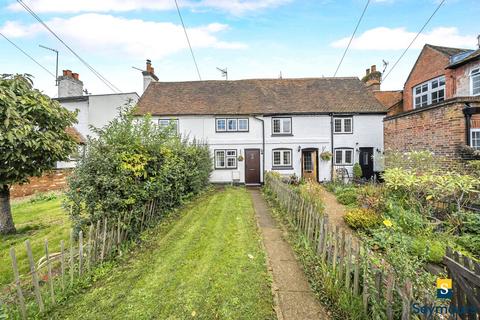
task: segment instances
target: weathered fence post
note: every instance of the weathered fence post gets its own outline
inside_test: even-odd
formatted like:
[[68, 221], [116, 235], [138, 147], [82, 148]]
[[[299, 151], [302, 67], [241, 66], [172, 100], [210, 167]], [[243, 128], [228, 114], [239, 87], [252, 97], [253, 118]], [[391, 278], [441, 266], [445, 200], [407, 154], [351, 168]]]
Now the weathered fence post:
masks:
[[51, 262], [50, 260], [48, 244], [48, 240], [46, 238], [45, 243], [45, 255], [47, 264], [48, 276], [48, 277], [47, 281], [49, 285], [51, 298], [52, 303], [55, 304], [55, 296], [53, 279]]
[[25, 242], [27, 253], [28, 258], [30, 266], [30, 271], [31, 273], [35, 296], [40, 312], [44, 312], [44, 305], [40, 290], [39, 283], [39, 281], [31, 248], [30, 242], [31, 241], [27, 240]]
[[65, 290], [65, 247], [64, 240], [61, 240], [60, 247], [60, 251], [61, 258], [60, 256], [61, 264], [61, 282], [62, 290]]
[[18, 268], [16, 256], [14, 247], [10, 247], [10, 254], [12, 262], [12, 266], [14, 277], [15, 285], [17, 293], [18, 302], [21, 314], [22, 319], [27, 319], [26, 309], [25, 305], [25, 301], [22, 290], [21, 285]]
[[71, 230], [70, 237], [70, 271], [70, 284], [73, 285], [74, 279], [74, 232], [75, 231]]
[[80, 231], [79, 234], [78, 246], [79, 258], [79, 276], [81, 276], [83, 271], [83, 231]]

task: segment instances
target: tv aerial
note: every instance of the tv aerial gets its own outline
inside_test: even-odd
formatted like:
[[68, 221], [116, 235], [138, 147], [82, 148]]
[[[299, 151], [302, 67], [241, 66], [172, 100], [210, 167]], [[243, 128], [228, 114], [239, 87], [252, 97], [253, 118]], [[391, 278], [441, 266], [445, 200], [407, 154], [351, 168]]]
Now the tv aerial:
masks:
[[221, 76], [224, 78], [226, 79], [224, 80], [228, 80], [228, 71], [226, 67], [224, 69], [217, 67], [216, 68], [217, 70], [221, 72]]

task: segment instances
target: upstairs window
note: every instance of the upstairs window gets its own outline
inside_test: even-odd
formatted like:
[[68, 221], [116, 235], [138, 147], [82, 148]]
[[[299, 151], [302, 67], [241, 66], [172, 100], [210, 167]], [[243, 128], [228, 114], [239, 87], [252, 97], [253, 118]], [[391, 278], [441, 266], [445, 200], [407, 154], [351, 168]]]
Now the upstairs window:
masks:
[[272, 118], [272, 134], [275, 135], [288, 135], [292, 134], [292, 119], [290, 118]]
[[334, 118], [334, 133], [353, 133], [353, 118], [349, 117], [345, 117], [341, 118]]
[[471, 93], [473, 96], [480, 95], [480, 68], [479, 68], [472, 70], [470, 74], [471, 80]]
[[471, 147], [477, 150], [480, 150], [480, 129], [472, 129], [471, 132]]
[[273, 166], [276, 167], [291, 167], [292, 165], [292, 150], [290, 149], [275, 149], [272, 151], [273, 157]]
[[415, 108], [419, 108], [427, 106], [431, 104], [437, 103], [445, 100], [445, 76], [440, 77], [436, 78], [418, 85], [413, 88], [413, 100]]
[[159, 119], [158, 122], [159, 127], [162, 129], [172, 126], [174, 131], [177, 132], [178, 132], [178, 119]]
[[237, 150], [231, 149], [233, 150], [215, 150], [215, 168], [218, 169], [236, 169], [237, 167]]
[[335, 154], [334, 161], [335, 165], [353, 165], [353, 149], [335, 149]]
[[217, 118], [216, 121], [216, 131], [219, 132], [247, 132], [249, 129], [249, 119], [245, 118], [239, 118], [241, 119], [233, 118]]

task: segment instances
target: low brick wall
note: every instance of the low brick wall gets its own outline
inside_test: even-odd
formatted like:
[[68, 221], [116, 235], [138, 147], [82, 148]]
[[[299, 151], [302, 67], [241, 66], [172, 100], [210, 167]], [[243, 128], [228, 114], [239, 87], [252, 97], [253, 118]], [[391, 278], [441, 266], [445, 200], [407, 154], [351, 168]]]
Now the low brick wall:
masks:
[[466, 125], [465, 116], [462, 111], [465, 106], [465, 101], [454, 100], [435, 106], [385, 118], [384, 125], [384, 139], [385, 149], [402, 152], [426, 150], [431, 151], [436, 155], [444, 157], [450, 160], [460, 160], [459, 146], [466, 144]]
[[12, 186], [10, 191], [12, 199], [13, 198], [21, 197], [31, 195], [38, 192], [44, 192], [61, 190], [66, 187], [66, 179], [71, 172], [71, 169], [61, 169], [59, 170], [54, 170], [47, 173], [40, 177], [34, 177], [30, 179], [30, 183], [21, 185], [16, 185]]

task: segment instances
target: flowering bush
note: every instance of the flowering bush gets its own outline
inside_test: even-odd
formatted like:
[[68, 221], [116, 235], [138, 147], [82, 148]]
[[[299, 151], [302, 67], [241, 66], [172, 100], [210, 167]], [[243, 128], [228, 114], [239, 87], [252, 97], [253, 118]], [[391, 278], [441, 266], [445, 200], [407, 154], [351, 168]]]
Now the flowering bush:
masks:
[[382, 217], [372, 210], [371, 209], [357, 208], [358, 209], [353, 209], [347, 212], [344, 218], [345, 222], [354, 229], [368, 230], [378, 226], [382, 221]]

